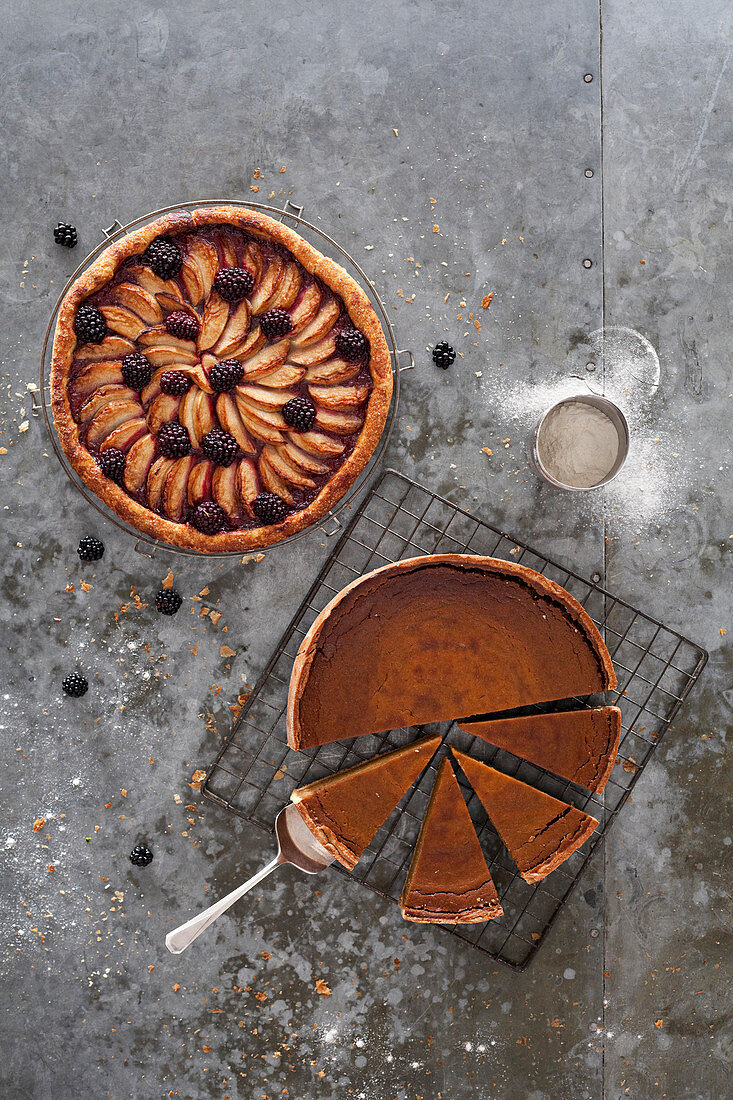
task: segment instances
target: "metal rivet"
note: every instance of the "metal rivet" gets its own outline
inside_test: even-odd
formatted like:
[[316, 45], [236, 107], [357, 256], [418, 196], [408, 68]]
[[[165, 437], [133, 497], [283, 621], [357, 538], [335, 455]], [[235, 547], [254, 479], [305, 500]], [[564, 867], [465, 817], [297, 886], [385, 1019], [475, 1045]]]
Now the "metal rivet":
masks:
[[588, 178], [592, 178], [594, 174], [593, 170], [589, 168], [587, 168], [584, 173], [585, 177]]
[[601, 578], [599, 573], [595, 572], [594, 574], [593, 572], [591, 579], [593, 583], [597, 583], [599, 582]]
[[589, 73], [585, 73], [583, 78], [585, 83], [591, 83], [593, 80], [593, 74]]
[[585, 258], [582, 262], [584, 268], [589, 270], [592, 266], [592, 260], [589, 258]]
[[586, 363], [586, 369], [588, 372], [592, 372], [596, 370], [596, 365], [594, 361], [590, 361]]
[[598, 938], [599, 934], [600, 934], [598, 928], [594, 928], [590, 930], [590, 937], [593, 938]]

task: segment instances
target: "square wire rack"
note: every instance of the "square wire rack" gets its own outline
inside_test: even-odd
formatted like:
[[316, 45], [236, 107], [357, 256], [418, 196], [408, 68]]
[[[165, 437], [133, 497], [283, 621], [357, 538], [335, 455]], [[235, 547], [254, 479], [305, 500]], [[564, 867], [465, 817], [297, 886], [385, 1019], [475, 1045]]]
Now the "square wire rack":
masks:
[[[395, 471], [387, 470], [369, 491], [314, 582], [237, 719], [202, 787], [204, 796], [271, 833], [275, 815], [288, 802], [292, 789], [411, 741], [422, 732], [444, 734], [441, 749], [379, 831], [353, 871], [332, 865], [383, 897], [398, 900], [440, 759], [451, 745], [593, 815], [600, 825], [586, 845], [540, 883], [529, 885], [520, 876], [479, 801], [461, 774], [459, 780], [504, 909], [504, 916], [480, 925], [436, 926], [437, 934], [448, 933], [520, 971], [529, 964], [594, 852], [622, 808], [658, 744], [708, 660], [704, 649], [598, 586]], [[544, 574], [570, 592], [584, 607], [605, 637], [619, 681], [617, 691], [574, 701], [581, 707], [612, 703], [622, 710], [622, 729], [619, 756], [603, 794], [594, 794], [464, 732], [453, 722], [384, 732], [297, 752], [287, 746], [285, 711], [292, 664], [304, 635], [325, 605], [353, 579], [387, 563], [432, 553], [473, 553], [520, 563]], [[560, 709], [558, 703], [526, 708], [515, 713]]]

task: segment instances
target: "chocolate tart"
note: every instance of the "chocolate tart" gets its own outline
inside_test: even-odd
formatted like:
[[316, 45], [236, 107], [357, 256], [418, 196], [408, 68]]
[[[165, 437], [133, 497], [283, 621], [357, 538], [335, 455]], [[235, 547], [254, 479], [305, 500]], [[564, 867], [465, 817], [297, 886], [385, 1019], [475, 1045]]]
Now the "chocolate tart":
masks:
[[441, 738], [437, 736], [423, 739], [316, 781], [292, 792], [291, 797], [304, 821], [324, 847], [347, 868], [353, 868], [381, 825], [426, 766], [440, 745]]
[[[63, 450], [86, 485], [117, 515], [145, 535], [178, 547], [207, 552], [238, 551], [266, 546], [298, 532], [321, 518], [343, 495], [368, 462], [384, 429], [392, 392], [390, 355], [380, 323], [365, 293], [345, 271], [285, 225], [246, 207], [223, 206], [170, 213], [112, 243], [73, 284], [60, 305], [54, 341], [50, 380], [54, 421]], [[231, 385], [223, 381], [223, 363], [234, 373]], [[171, 393], [170, 372], [178, 377]]]
[[475, 923], [490, 920], [502, 915], [503, 911], [470, 816], [448, 758], [444, 757], [440, 764], [408, 874], [399, 901], [404, 918], [411, 921], [446, 924]]
[[603, 791], [610, 776], [618, 751], [621, 727], [621, 711], [616, 707], [597, 708], [484, 721], [462, 721], [458, 723], [461, 729], [553, 773], [595, 792]]
[[598, 822], [587, 814], [516, 779], [475, 760], [454, 748], [453, 753], [526, 882], [532, 883], [542, 880], [573, 854], [597, 828]]
[[287, 718], [289, 743], [295, 750], [370, 733], [598, 692], [617, 686], [612, 662], [598, 630], [579, 603], [563, 589], [540, 574], [520, 565], [486, 557], [436, 554], [390, 564], [356, 580], [335, 597], [317, 617], [298, 650], [290, 682]]

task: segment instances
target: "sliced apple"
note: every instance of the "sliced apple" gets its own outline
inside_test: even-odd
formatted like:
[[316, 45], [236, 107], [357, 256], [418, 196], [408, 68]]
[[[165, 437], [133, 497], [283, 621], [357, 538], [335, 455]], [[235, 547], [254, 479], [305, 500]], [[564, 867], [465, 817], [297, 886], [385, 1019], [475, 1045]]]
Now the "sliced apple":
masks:
[[294, 261], [289, 261], [286, 265], [276, 292], [272, 295], [268, 304], [268, 309], [281, 308], [287, 310], [295, 301], [300, 291], [302, 283], [302, 268]]
[[204, 299], [204, 289], [199, 277], [198, 266], [187, 260], [184, 260], [181, 265], [180, 278], [183, 284], [186, 295], [193, 305], [197, 305]]
[[243, 452], [255, 454], [256, 446], [246, 430], [238, 410], [236, 400], [228, 393], [223, 393], [216, 399], [216, 413], [222, 428], [234, 437]]
[[163, 493], [167, 477], [177, 460], [161, 456], [153, 462], [147, 475], [146, 490], [146, 499], [149, 508], [155, 511], [160, 511], [163, 498]]
[[254, 284], [256, 287], [260, 280], [262, 274], [263, 262], [262, 252], [259, 244], [253, 240], [249, 240], [246, 245], [244, 251], [243, 266], [250, 270], [254, 278]]
[[360, 428], [363, 422], [363, 417], [359, 414], [336, 411], [322, 408], [318, 408], [314, 424], [319, 428], [337, 434], [352, 434]]
[[102, 386], [109, 384], [123, 384], [121, 369], [121, 363], [108, 361], [94, 363], [85, 367], [69, 384], [69, 391], [71, 396], [80, 397], [85, 399]]
[[127, 309], [117, 306], [108, 305], [99, 308], [110, 331], [119, 335], [135, 340], [146, 327], [144, 322], [134, 313]]
[[168, 333], [164, 325], [161, 324], [150, 328], [140, 334], [138, 338], [138, 343], [144, 346], [164, 346], [168, 348], [174, 348], [188, 353], [195, 354], [195, 345], [193, 341], [175, 337]]
[[293, 504], [294, 500], [285, 482], [277, 473], [269, 462], [264, 450], [259, 457], [259, 466], [260, 476], [263, 484], [267, 490], [279, 496], [289, 504]]
[[292, 437], [297, 446], [311, 454], [318, 455], [336, 455], [342, 453], [345, 448], [345, 444], [329, 436], [316, 432], [311, 431], [304, 433], [292, 433]]
[[190, 236], [187, 241], [187, 262], [193, 263], [196, 267], [199, 281], [203, 291], [202, 298], [208, 298], [219, 266], [218, 251], [214, 244], [196, 236]]
[[214, 414], [214, 402], [212, 396], [200, 390], [194, 390], [196, 397], [194, 408], [194, 422], [197, 438], [200, 440], [217, 425]]
[[79, 411], [79, 419], [82, 424], [94, 418], [98, 411], [115, 400], [137, 401], [137, 393], [125, 384], [109, 384], [101, 387], [90, 396]]
[[240, 524], [242, 519], [241, 503], [237, 483], [237, 464], [233, 464], [228, 467], [216, 467], [212, 476], [212, 483], [211, 487], [213, 498], [225, 512], [231, 525], [236, 526]]
[[148, 431], [146, 419], [138, 418], [129, 421], [121, 425], [110, 433], [100, 446], [100, 452], [110, 448], [115, 448], [125, 452]]
[[330, 332], [339, 316], [340, 312], [340, 304], [334, 297], [328, 297], [321, 304], [320, 308], [314, 318], [293, 337], [293, 343], [300, 348], [319, 342]]
[[274, 471], [286, 481], [301, 488], [312, 488], [316, 486], [316, 482], [309, 477], [293, 462], [289, 459], [283, 448], [275, 448], [267, 444], [263, 452]]
[[155, 274], [150, 267], [142, 266], [129, 267], [126, 273], [129, 279], [134, 278], [139, 285], [150, 294], [166, 293], [181, 301], [181, 292], [175, 281], [162, 279]]
[[150, 432], [156, 435], [164, 423], [176, 419], [182, 397], [161, 393], [153, 401], [147, 411], [147, 420]]
[[254, 513], [251, 507], [251, 503], [260, 494], [260, 486], [259, 477], [255, 464], [251, 459], [243, 458], [236, 466], [236, 480], [240, 499], [244, 507], [250, 516], [254, 518]]
[[147, 408], [150, 404], [161, 392], [161, 378], [163, 373], [166, 368], [158, 368], [153, 372], [150, 382], [141, 390], [140, 399], [143, 405]]
[[112, 288], [112, 294], [119, 305], [130, 310], [136, 314], [149, 325], [159, 323], [163, 316], [162, 310], [154, 295], [143, 288], [133, 283], [122, 283]]
[[268, 261], [261, 278], [250, 298], [250, 303], [253, 314], [257, 314], [265, 311], [270, 308], [269, 304], [280, 284], [285, 268], [284, 260], [278, 252], [273, 252]]
[[214, 346], [217, 342], [226, 325], [229, 315], [229, 304], [214, 291], [209, 297], [205, 308], [197, 343], [200, 350], [206, 350]]
[[154, 366], [165, 366], [173, 364], [183, 364], [194, 365], [198, 360], [195, 353], [186, 351], [171, 345], [154, 345], [147, 348], [145, 355]]
[[195, 455], [188, 455], [175, 461], [167, 476], [163, 492], [163, 508], [167, 518], [179, 523], [184, 517], [186, 509], [189, 476], [197, 461]]
[[113, 430], [126, 421], [139, 418], [142, 409], [136, 401], [113, 401], [100, 410], [90, 424], [86, 438], [87, 446], [98, 447], [102, 442]]
[[202, 363], [192, 366], [188, 365], [182, 365], [178, 368], [200, 388], [206, 393], [213, 394], [214, 390], [209, 381], [207, 372], [217, 361], [211, 356], [204, 355], [202, 358]]
[[256, 380], [258, 385], [276, 389], [284, 388], [295, 385], [301, 381], [306, 372], [306, 368], [299, 367], [286, 363], [273, 371], [258, 375]]
[[109, 360], [110, 358], [121, 357], [135, 351], [135, 346], [132, 342], [120, 336], [113, 335], [105, 337], [99, 344], [89, 344], [85, 345], [75, 352], [75, 358], [85, 362], [95, 362]]
[[230, 358], [234, 358], [242, 360], [258, 352], [266, 344], [266, 339], [264, 334], [258, 325], [256, 328], [252, 329], [244, 339], [237, 343], [227, 348], [226, 357]]
[[195, 411], [199, 391], [193, 387], [181, 398], [178, 413], [178, 417], [180, 422], [187, 430], [191, 443], [193, 449], [197, 449], [200, 445], [200, 438], [196, 432]]
[[281, 432], [251, 413], [249, 409], [243, 404], [237, 401], [238, 410], [245, 427], [249, 433], [257, 439], [274, 444], [280, 444], [283, 440], [283, 436]]
[[132, 493], [141, 492], [146, 482], [148, 472], [155, 457], [156, 442], [151, 435], [147, 434], [135, 442], [128, 453], [123, 481], [126, 489]]
[[316, 405], [333, 410], [342, 410], [358, 408], [366, 399], [369, 393], [369, 387], [365, 385], [334, 386], [309, 385], [309, 391]]
[[265, 408], [280, 409], [289, 401], [297, 396], [296, 392], [283, 389], [272, 390], [260, 385], [250, 385], [240, 384], [237, 388], [237, 392], [243, 397], [256, 404]]
[[252, 379], [276, 369], [282, 365], [287, 358], [290, 344], [287, 338], [266, 346], [246, 360], [242, 361], [245, 373], [245, 378]]
[[249, 304], [246, 299], [242, 299], [232, 312], [214, 350], [216, 355], [222, 358], [228, 358], [231, 350], [243, 342], [249, 331], [251, 316]]
[[212, 476], [215, 469], [214, 463], [207, 459], [203, 459], [192, 469], [188, 481], [188, 503], [193, 506], [211, 499]]
[[271, 427], [282, 431], [286, 431], [288, 426], [281, 413], [273, 407], [265, 407], [256, 404], [249, 398], [237, 392], [236, 398], [237, 406], [241, 412], [246, 412], [247, 414], [255, 417]]
[[239, 266], [237, 253], [233, 241], [227, 236], [220, 237], [220, 247], [224, 262], [223, 266], [230, 267]]
[[311, 322], [315, 316], [322, 299], [320, 288], [316, 282], [312, 280], [302, 291], [291, 310], [290, 315], [294, 333], [298, 332]]
[[281, 451], [290, 460], [302, 469], [315, 474], [321, 474], [329, 472], [329, 467], [318, 461], [316, 458], [302, 450], [291, 441], [289, 441], [282, 446]]
[[338, 358], [334, 358], [308, 368], [305, 376], [306, 382], [320, 384], [333, 384], [347, 381], [355, 377], [361, 369], [361, 363]]
[[199, 316], [195, 309], [188, 303], [181, 300], [180, 298], [166, 292], [158, 292], [155, 296], [158, 303], [163, 309], [172, 312], [178, 312], [183, 311], [194, 317], [198, 321]]
[[315, 344], [304, 347], [292, 347], [289, 356], [289, 361], [297, 365], [310, 366], [324, 362], [334, 356], [336, 348], [336, 336], [330, 332], [324, 339]]

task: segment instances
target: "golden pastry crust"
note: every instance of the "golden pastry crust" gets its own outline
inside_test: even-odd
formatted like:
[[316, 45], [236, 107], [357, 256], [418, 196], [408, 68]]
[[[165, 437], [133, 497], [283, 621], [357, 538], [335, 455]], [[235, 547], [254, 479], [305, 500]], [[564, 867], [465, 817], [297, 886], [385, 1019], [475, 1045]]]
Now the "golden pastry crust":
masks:
[[[316, 523], [338, 502], [366, 466], [385, 428], [393, 387], [390, 354], [382, 328], [368, 297], [340, 265], [322, 254], [289, 227], [257, 211], [234, 205], [171, 212], [113, 242], [72, 285], [60, 306], [53, 346], [50, 384], [54, 422], [63, 448], [72, 466], [86, 484], [115, 513], [140, 532], [170, 545], [205, 552], [247, 551], [267, 547]], [[279, 524], [221, 532], [211, 536], [201, 533], [190, 524], [171, 521], [135, 501], [118, 485], [104, 476], [93, 456], [80, 440], [78, 426], [72, 414], [66, 385], [77, 342], [73, 323], [79, 305], [107, 284], [127, 258], [143, 253], [149, 244], [159, 236], [184, 233], [210, 225], [230, 225], [285, 247], [307, 272], [315, 276], [339, 296], [354, 326], [364, 333], [370, 345], [369, 369], [373, 387], [367, 402], [362, 428], [351, 454], [306, 507], [292, 512]]]

